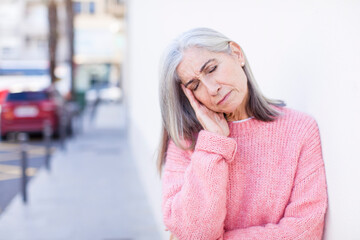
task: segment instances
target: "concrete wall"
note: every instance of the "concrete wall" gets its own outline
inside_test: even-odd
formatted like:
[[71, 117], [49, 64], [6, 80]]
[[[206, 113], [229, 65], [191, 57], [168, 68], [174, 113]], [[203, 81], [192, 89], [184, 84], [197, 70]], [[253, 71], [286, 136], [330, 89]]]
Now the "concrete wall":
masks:
[[148, 190], [150, 203], [153, 207], [159, 224], [161, 224], [160, 202], [160, 185], [155, 168], [155, 159], [161, 122], [158, 101], [158, 73], [160, 56], [165, 46], [180, 33], [193, 27], [206, 26], [218, 30], [236, 41], [244, 48], [258, 82], [265, 95], [285, 100], [290, 107], [309, 113], [316, 118], [320, 126], [327, 176], [330, 208], [327, 217], [326, 240], [349, 239], [359, 239], [360, 191], [356, 183], [360, 183], [360, 158], [357, 151], [360, 140], [360, 111], [358, 105], [360, 101], [360, 1], [245, 1], [185, 0], [181, 1], [171, 0], [129, 0], [127, 25], [128, 35], [128, 49], [127, 60], [125, 64], [124, 85], [128, 109], [128, 118], [131, 123], [129, 131], [133, 144], [134, 155], [140, 168], [140, 173]]

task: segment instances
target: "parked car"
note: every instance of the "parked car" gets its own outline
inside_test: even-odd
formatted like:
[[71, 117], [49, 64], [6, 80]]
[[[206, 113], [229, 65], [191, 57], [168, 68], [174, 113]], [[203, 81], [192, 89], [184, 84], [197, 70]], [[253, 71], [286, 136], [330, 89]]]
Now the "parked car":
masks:
[[4, 90], [0, 90], [0, 105], [4, 102], [9, 91], [6, 89], [2, 89]]
[[66, 116], [65, 102], [57, 91], [53, 89], [46, 89], [48, 90], [36, 91], [9, 92], [1, 107], [1, 136], [4, 140], [9, 132], [23, 132], [32, 133], [43, 132], [45, 124], [50, 124], [55, 135], [59, 134], [61, 116]]

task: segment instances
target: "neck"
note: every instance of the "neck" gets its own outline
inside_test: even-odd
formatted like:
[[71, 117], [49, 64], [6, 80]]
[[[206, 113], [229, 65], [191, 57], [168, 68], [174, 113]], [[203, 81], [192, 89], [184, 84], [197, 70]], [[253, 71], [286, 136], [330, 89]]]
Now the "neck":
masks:
[[246, 107], [248, 103], [249, 99], [249, 98], [247, 95], [245, 98], [246, 100], [242, 102], [238, 108], [233, 112], [231, 113], [225, 114], [227, 121], [237, 121], [246, 119], [250, 117], [246, 110]]
[[245, 109], [238, 109], [232, 113], [228, 114], [226, 114], [226, 119], [229, 121], [236, 121], [243, 120], [249, 118], [249, 116], [246, 111]]

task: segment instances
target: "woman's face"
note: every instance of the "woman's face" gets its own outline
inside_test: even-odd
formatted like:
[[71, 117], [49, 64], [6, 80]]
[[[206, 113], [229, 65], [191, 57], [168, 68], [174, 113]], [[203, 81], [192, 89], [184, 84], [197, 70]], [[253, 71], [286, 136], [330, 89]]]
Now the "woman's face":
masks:
[[231, 54], [223, 53], [215, 53], [202, 48], [197, 48], [195, 47], [187, 49], [183, 54], [183, 58], [177, 69], [177, 73], [183, 85], [192, 91], [197, 100], [210, 109], [216, 112], [233, 113], [236, 111], [245, 111], [245, 109], [248, 91], [247, 82], [247, 78], [243, 69], [242, 66], [245, 62], [244, 56], [239, 46], [235, 43], [230, 42], [230, 47], [232, 51]]

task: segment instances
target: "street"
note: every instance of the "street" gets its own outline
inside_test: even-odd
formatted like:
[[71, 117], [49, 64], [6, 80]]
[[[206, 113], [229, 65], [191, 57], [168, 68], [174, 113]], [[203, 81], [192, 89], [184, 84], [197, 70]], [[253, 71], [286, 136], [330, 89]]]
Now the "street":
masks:
[[[1, 141], [0, 146], [0, 215], [11, 201], [17, 193], [21, 192], [21, 148], [20, 143], [8, 141]], [[27, 143], [28, 165], [27, 174], [29, 182], [35, 176], [39, 168], [45, 167], [45, 157], [46, 151], [45, 144], [40, 135], [32, 135]], [[53, 139], [52, 142], [51, 151], [52, 153], [59, 148], [59, 139]]]
[[[68, 140], [65, 151], [61, 151], [60, 143], [55, 144], [54, 152], [51, 162], [51, 172], [37, 166], [44, 166], [44, 156], [40, 154], [43, 147], [39, 141], [30, 141], [31, 148], [38, 149], [33, 151], [34, 156], [30, 166], [35, 176], [29, 184], [28, 193], [29, 201], [25, 206], [19, 194], [15, 197], [0, 216], [0, 239], [22, 239], [27, 240], [50, 239], [117, 239], [156, 240], [162, 239], [161, 233], [164, 229], [159, 229], [156, 222], [143, 185], [138, 167], [134, 161], [127, 134], [126, 113], [124, 106], [120, 104], [101, 104], [91, 120], [91, 111], [85, 111], [83, 132]], [[13, 184], [19, 193], [20, 187], [19, 176]], [[9, 166], [17, 161], [5, 161]]]

